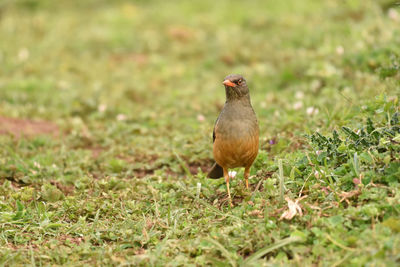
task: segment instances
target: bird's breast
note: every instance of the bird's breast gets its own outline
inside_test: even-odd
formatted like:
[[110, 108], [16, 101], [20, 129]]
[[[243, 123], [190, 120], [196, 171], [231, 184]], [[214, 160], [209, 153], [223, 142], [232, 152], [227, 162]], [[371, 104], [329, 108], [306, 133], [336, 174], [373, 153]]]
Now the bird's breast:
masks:
[[217, 163], [226, 168], [247, 167], [251, 165], [256, 157], [258, 152], [259, 138], [259, 130], [257, 120], [253, 110], [251, 116], [241, 117], [240, 116], [232, 118], [221, 117], [215, 127], [215, 138], [213, 150], [215, 159]]

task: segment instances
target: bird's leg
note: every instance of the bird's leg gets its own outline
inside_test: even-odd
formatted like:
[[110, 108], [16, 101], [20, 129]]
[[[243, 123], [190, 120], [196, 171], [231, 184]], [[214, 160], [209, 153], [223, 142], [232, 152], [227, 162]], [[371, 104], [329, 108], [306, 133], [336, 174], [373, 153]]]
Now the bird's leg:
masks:
[[226, 182], [227, 189], [229, 201], [230, 206], [233, 207], [232, 202], [231, 196], [230, 194], [229, 179], [229, 174], [227, 169], [225, 168], [223, 168], [224, 177]]
[[246, 189], [250, 189], [249, 188], [248, 180], [250, 172], [250, 167], [246, 167], [244, 173], [245, 182], [246, 186]]

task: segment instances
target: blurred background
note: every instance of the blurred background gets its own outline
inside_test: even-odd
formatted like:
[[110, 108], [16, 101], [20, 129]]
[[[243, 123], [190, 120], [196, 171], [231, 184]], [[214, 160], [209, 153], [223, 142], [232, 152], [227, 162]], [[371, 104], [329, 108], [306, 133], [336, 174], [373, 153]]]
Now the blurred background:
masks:
[[[382, 266], [390, 259], [394, 265], [399, 262], [398, 178], [398, 136], [388, 130], [398, 122], [400, 87], [400, 9], [397, 0], [266, 0], [234, 1], [222, 0], [184, 1], [72, 0], [66, 1], [0, 0], [0, 265], [54, 264], [65, 265], [117, 265], [131, 262], [157, 266], [174, 265], [223, 266], [252, 259], [261, 265], [272, 259], [277, 265], [341, 265], [346, 261], [355, 266], [373, 265]], [[212, 128], [225, 100], [223, 78], [232, 73], [240, 73], [247, 79], [254, 108], [260, 123], [260, 151], [251, 173], [251, 193], [242, 190], [241, 178], [233, 180], [231, 186], [235, 207], [227, 208], [224, 180], [205, 179], [205, 173], [212, 163]], [[302, 200], [304, 216], [297, 216], [291, 221], [279, 220], [287, 204], [279, 201], [278, 158], [283, 162], [281, 179], [285, 178], [286, 196], [292, 199], [308, 194], [309, 198]], [[338, 130], [344, 143], [327, 141], [333, 130]], [[367, 127], [374, 138], [364, 140], [356, 134]], [[304, 241], [279, 249], [292, 235]], [[317, 131], [325, 136], [315, 135], [313, 145], [305, 136]], [[314, 144], [321, 139], [321, 148]]]
[[397, 69], [400, 49], [400, 14], [394, 0], [360, 1], [356, 0], [338, 1], [204, 1], [194, 3], [186, 1], [11, 1], [3, 0], [0, 4], [0, 117], [0, 131], [18, 136], [57, 132], [63, 136], [67, 148], [92, 151], [96, 157], [104, 152], [108, 155], [135, 158], [139, 155], [160, 161], [157, 166], [168, 165], [175, 157], [170, 155], [174, 151], [194, 163], [208, 165], [211, 158], [211, 135], [213, 124], [225, 100], [224, 89], [221, 82], [227, 74], [242, 73], [248, 80], [254, 107], [260, 120], [262, 149], [267, 149], [270, 144], [281, 144], [275, 150], [296, 149], [302, 144], [301, 135], [316, 130], [327, 131], [346, 123], [359, 109], [356, 104], [385, 92], [399, 91]]

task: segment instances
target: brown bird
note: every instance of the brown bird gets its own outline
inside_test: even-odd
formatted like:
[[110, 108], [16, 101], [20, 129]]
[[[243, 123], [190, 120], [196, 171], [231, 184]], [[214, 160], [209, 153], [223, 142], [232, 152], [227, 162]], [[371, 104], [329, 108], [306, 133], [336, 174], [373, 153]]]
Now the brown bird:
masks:
[[208, 178], [225, 178], [230, 205], [232, 206], [229, 184], [229, 178], [228, 169], [232, 168], [245, 167], [244, 176], [247, 190], [248, 188], [248, 180], [250, 172], [250, 168], [254, 161], [258, 153], [259, 139], [259, 129], [256, 115], [252, 107], [248, 88], [245, 79], [240, 75], [228, 75], [223, 82], [226, 94], [226, 101], [222, 110], [214, 125], [213, 136], [213, 154], [216, 162], [208, 174]]

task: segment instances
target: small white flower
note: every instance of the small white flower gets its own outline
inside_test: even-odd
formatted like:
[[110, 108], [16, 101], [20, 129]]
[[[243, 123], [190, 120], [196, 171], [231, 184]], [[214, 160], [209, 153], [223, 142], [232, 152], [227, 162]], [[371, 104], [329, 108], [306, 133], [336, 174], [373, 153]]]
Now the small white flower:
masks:
[[318, 171], [316, 171], [315, 170], [314, 175], [318, 180], [320, 178], [322, 174], [324, 174], [326, 173], [322, 170]]
[[62, 90], [68, 89], [69, 85], [69, 84], [68, 82], [64, 80], [60, 80], [58, 83], [59, 88]]
[[234, 179], [237, 173], [236, 171], [229, 171], [228, 173], [229, 177], [233, 179], [233, 177]]
[[306, 113], [309, 115], [311, 115], [318, 114], [319, 110], [317, 108], [313, 107], [309, 107], [306, 109]]
[[197, 116], [197, 120], [201, 122], [203, 122], [205, 120], [205, 116], [201, 114], [198, 114]]
[[21, 61], [26, 61], [29, 57], [29, 50], [27, 48], [23, 48], [19, 50], [18, 55], [18, 59]]
[[98, 107], [98, 111], [102, 113], [105, 111], [106, 111], [107, 107], [105, 104], [100, 104]]
[[316, 153], [316, 155], [320, 155], [322, 152], [322, 150], [317, 150]]
[[297, 101], [299, 102], [296, 102], [293, 104], [293, 108], [294, 110], [298, 110], [302, 108], [303, 107], [303, 103], [301, 101]]
[[296, 98], [299, 99], [303, 99], [304, 97], [304, 93], [301, 91], [297, 91], [295, 95]]
[[35, 160], [34, 165], [35, 167], [39, 169], [41, 168], [41, 165], [37, 162]]
[[116, 118], [118, 121], [123, 121], [127, 119], [126, 115], [124, 114], [118, 114]]
[[344, 50], [343, 46], [339, 45], [341, 46], [336, 47], [336, 53], [339, 55], [343, 55], [344, 51]]
[[388, 17], [393, 20], [395, 21], [399, 21], [400, 20], [400, 16], [398, 12], [394, 8], [390, 8], [388, 11]]
[[311, 90], [315, 92], [317, 90], [322, 86], [322, 82], [320, 80], [316, 79], [312, 81], [310, 85]]

